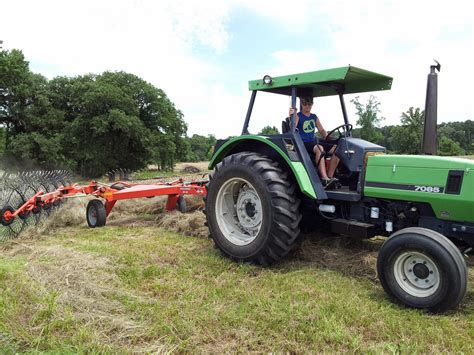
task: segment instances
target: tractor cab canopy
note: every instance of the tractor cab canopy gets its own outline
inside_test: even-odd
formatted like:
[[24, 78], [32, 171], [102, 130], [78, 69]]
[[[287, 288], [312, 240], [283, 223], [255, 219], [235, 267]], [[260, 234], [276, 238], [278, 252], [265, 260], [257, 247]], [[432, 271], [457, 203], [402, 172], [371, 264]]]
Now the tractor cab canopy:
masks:
[[262, 79], [249, 81], [249, 90], [254, 91], [263, 91], [286, 95], [292, 95], [292, 87], [297, 87], [298, 96], [307, 96], [318, 97], [334, 95], [347, 94], [384, 90], [390, 90], [393, 79], [391, 77], [369, 71], [351, 66], [310, 72], [276, 77], [271, 78], [268, 74]]
[[[319, 97], [335, 95], [339, 96], [340, 101], [345, 124], [349, 124], [348, 118], [343, 97], [344, 94], [350, 94], [383, 90], [390, 90], [393, 78], [388, 76], [351, 66], [329, 69], [277, 77], [273, 77], [266, 75], [261, 79], [249, 81], [249, 89], [252, 93], [242, 132], [242, 134], [248, 134], [248, 126], [257, 91], [267, 92], [291, 96], [292, 100], [292, 107], [296, 107], [296, 97]], [[291, 121], [291, 131], [294, 132], [295, 113]]]

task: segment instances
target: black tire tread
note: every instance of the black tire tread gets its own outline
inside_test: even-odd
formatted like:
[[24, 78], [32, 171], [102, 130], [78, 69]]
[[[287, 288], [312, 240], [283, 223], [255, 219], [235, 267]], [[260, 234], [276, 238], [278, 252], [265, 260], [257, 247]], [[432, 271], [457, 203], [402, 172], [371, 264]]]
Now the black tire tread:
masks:
[[[86, 217], [88, 225], [91, 228], [101, 227], [105, 226], [106, 222], [106, 210], [104, 204], [99, 200], [95, 199], [90, 201], [89, 202], [86, 209]], [[97, 216], [97, 220], [95, 224], [94, 224], [90, 222], [88, 217], [90, 208], [94, 208], [96, 210]]]
[[458, 248], [448, 239], [438, 232], [429, 229], [418, 227], [410, 227], [398, 231], [392, 234], [379, 251], [379, 257], [377, 261], [377, 269], [382, 286], [390, 297], [391, 298], [398, 302], [404, 303], [403, 300], [398, 299], [390, 288], [385, 279], [384, 271], [384, 264], [383, 255], [385, 255], [385, 250], [391, 247], [390, 245], [398, 236], [411, 233], [421, 235], [427, 238], [431, 241], [437, 244], [448, 253], [450, 258], [454, 263], [454, 265], [461, 281], [459, 285], [455, 285], [459, 287], [459, 288], [454, 297], [449, 298], [447, 297], [437, 304], [429, 307], [418, 307], [421, 308], [427, 308], [434, 312], [442, 312], [457, 307], [464, 297], [467, 291], [467, 283], [468, 277], [466, 264], [464, 259]]
[[[214, 171], [209, 174], [209, 184], [205, 187], [209, 190], [209, 186], [211, 186], [216, 175], [223, 169], [236, 165], [245, 165], [251, 167], [252, 171], [259, 175], [266, 186], [273, 209], [273, 217], [269, 240], [264, 247], [256, 254], [243, 258], [235, 257], [222, 248], [210, 230], [210, 236], [214, 241], [218, 249], [233, 260], [251, 262], [262, 265], [269, 265], [279, 261], [291, 251], [295, 246], [300, 233], [299, 224], [302, 217], [299, 210], [300, 201], [295, 195], [295, 185], [287, 179], [288, 174], [282, 171], [277, 162], [274, 161], [265, 156], [252, 152], [243, 152], [228, 156], [215, 166]], [[206, 206], [205, 211], [207, 226], [211, 225], [207, 211], [208, 198], [206, 196], [205, 200]]]

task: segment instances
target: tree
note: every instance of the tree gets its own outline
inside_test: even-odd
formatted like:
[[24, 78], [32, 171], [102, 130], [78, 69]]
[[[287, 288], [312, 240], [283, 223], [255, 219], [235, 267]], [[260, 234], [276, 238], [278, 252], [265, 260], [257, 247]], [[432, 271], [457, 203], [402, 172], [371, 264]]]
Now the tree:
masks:
[[[153, 161], [162, 169], [172, 169], [175, 161], [185, 156], [187, 148], [184, 138], [187, 128], [182, 114], [167, 97], [165, 93], [137, 76], [123, 72], [105, 72], [100, 75], [89, 75], [73, 78], [58, 77], [51, 81], [51, 99], [56, 107], [65, 111], [65, 120], [72, 122], [68, 136], [72, 139], [69, 150], [75, 155], [73, 159], [79, 163], [78, 169], [85, 174], [97, 173], [101, 170], [118, 167], [138, 169]], [[101, 143], [103, 150], [91, 152], [89, 148], [93, 142]]]
[[8, 51], [4, 50], [0, 50], [0, 123], [6, 124], [8, 129], [9, 125], [18, 124], [19, 118], [19, 112], [21, 108], [28, 104], [29, 99], [31, 99], [31, 82], [32, 74], [29, 70], [28, 63], [25, 59], [22, 52], [17, 50]]
[[12, 50], [11, 52], [5, 51], [0, 52], [0, 78], [1, 83], [0, 96], [0, 124], [5, 125], [5, 159], [8, 165], [12, 166], [31, 167], [39, 165], [45, 168], [63, 166], [67, 166], [68, 162], [61, 150], [61, 136], [59, 130], [63, 129], [63, 113], [53, 108], [48, 97], [48, 80], [41, 75], [30, 72], [28, 64], [20, 50]]
[[[122, 72], [113, 73], [107, 72], [100, 75], [90, 75], [76, 78], [70, 83], [61, 78], [53, 82], [56, 98], [55, 102], [57, 106], [67, 110], [65, 116], [72, 120], [66, 133], [68, 138], [66, 143], [68, 150], [78, 164], [76, 169], [86, 176], [97, 176], [108, 170], [119, 167], [135, 170], [145, 167], [147, 163], [154, 159], [165, 159], [159, 162], [162, 167], [172, 164], [175, 153], [174, 144], [166, 144], [161, 136], [174, 135], [163, 126], [168, 122], [163, 118], [164, 113], [157, 109], [159, 105], [166, 107], [160, 100], [166, 97], [162, 91], [152, 86], [134, 75]], [[166, 158], [162, 158], [163, 154], [156, 151], [167, 149]], [[174, 137], [168, 139], [173, 143]], [[66, 92], [61, 96], [61, 90]]]
[[384, 118], [378, 116], [380, 109], [379, 110], [380, 103], [377, 101], [375, 96], [371, 95], [368, 101], [365, 105], [359, 102], [359, 96], [350, 101], [355, 105], [357, 114], [359, 118], [356, 123], [358, 125], [361, 127], [360, 132], [360, 138], [376, 143], [380, 143], [383, 139], [383, 135], [376, 129]]
[[203, 136], [195, 134], [192, 137], [186, 138], [189, 143], [190, 149], [187, 156], [185, 160], [188, 161], [202, 161], [209, 160], [212, 154], [212, 148], [216, 143], [216, 139], [214, 135]]
[[439, 143], [439, 154], [443, 156], [457, 156], [464, 155], [465, 151], [459, 146], [460, 145], [448, 137], [442, 136]]
[[396, 126], [392, 132], [393, 137], [392, 142], [392, 146], [395, 152], [403, 154], [420, 154], [422, 141], [424, 117], [424, 112], [419, 108], [410, 107], [407, 111], [401, 114], [401, 126]]
[[92, 74], [80, 76], [74, 78], [58, 77], [50, 81], [40, 75], [31, 73], [21, 51], [0, 51], [0, 125], [5, 128], [5, 155], [10, 163], [17, 162], [23, 166], [58, 167], [69, 167], [86, 176], [97, 176], [113, 168], [140, 169], [154, 159], [162, 169], [172, 168], [175, 161], [186, 156], [188, 146], [184, 139], [187, 127], [182, 114], [167, 97], [164, 92], [134, 75], [123, 72], [106, 72], [100, 75]]
[[277, 127], [273, 126], [270, 126], [268, 125], [264, 127], [258, 134], [267, 135], [275, 135], [280, 134], [280, 133]]
[[138, 116], [148, 130], [150, 130], [153, 137], [151, 141], [152, 157], [154, 161], [160, 168], [165, 170], [173, 168], [175, 161], [184, 159], [186, 155], [188, 147], [185, 142], [185, 138], [187, 126], [183, 118], [182, 112], [176, 109], [174, 105], [168, 98], [164, 91], [146, 82], [142, 79], [134, 75], [123, 72], [105, 72], [96, 80], [121, 88], [125, 95], [133, 100], [132, 107], [136, 107]]
[[473, 146], [472, 146], [474, 134], [474, 121], [468, 120], [463, 122], [455, 122], [441, 123], [438, 127], [438, 140], [440, 141], [442, 137], [448, 138], [455, 142], [457, 142], [459, 146], [469, 154], [474, 153]]
[[7, 51], [2, 49], [0, 52], [0, 124], [3, 124], [5, 128], [5, 145], [8, 146], [10, 139], [10, 134], [12, 127], [21, 127], [21, 118], [24, 106], [31, 100], [30, 86], [31, 73], [29, 70], [28, 63], [25, 59], [22, 52], [17, 50]]
[[65, 134], [67, 143], [68, 154], [76, 163], [76, 170], [84, 176], [98, 176], [103, 174], [107, 171], [119, 167], [135, 170], [143, 168], [152, 157], [151, 144], [151, 135], [139, 118], [115, 108], [92, 117], [80, 115], [71, 124]]

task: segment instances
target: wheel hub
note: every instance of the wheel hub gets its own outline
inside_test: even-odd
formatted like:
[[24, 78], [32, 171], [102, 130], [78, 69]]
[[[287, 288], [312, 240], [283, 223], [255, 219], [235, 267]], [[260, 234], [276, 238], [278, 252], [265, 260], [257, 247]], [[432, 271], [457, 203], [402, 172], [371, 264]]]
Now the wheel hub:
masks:
[[14, 220], [15, 219], [11, 218], [11, 215], [14, 211], [12, 207], [10, 206], [4, 206], [0, 211], [0, 223], [4, 226], [8, 226], [12, 224]]
[[250, 190], [248, 186], [244, 186], [238, 196], [236, 205], [237, 213], [237, 217], [239, 221], [243, 228], [248, 229], [253, 229], [257, 227], [261, 222], [261, 209], [260, 200], [256, 194], [255, 190]]
[[416, 297], [427, 297], [433, 295], [438, 289], [440, 285], [440, 274], [436, 263], [427, 255], [420, 252], [402, 252], [397, 258], [394, 264], [394, 272], [395, 278], [400, 287], [408, 293]]
[[420, 279], [426, 279], [429, 275], [429, 270], [425, 265], [421, 263], [417, 263], [413, 268], [413, 272], [417, 278], [418, 277]]
[[95, 209], [94, 208], [90, 208], [88, 212], [88, 217], [91, 222], [91, 223], [96, 224], [97, 220], [97, 213]]

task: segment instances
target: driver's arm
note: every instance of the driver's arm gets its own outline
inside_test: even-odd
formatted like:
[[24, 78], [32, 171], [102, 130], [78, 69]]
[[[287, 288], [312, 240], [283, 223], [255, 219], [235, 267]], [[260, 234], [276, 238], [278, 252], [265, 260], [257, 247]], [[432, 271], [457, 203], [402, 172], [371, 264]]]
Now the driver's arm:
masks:
[[323, 126], [322, 125], [319, 118], [316, 120], [316, 124], [318, 131], [320, 134], [323, 140], [325, 140], [329, 137], [327, 137], [327, 133]]

